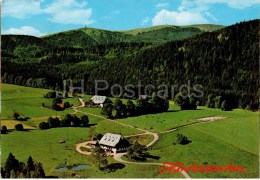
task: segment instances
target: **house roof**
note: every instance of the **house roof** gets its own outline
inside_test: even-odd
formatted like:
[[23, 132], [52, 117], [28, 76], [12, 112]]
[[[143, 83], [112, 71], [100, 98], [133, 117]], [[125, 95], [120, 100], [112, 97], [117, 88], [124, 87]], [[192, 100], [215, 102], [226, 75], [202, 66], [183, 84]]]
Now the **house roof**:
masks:
[[101, 141], [100, 139], [99, 144], [105, 145], [109, 146], [114, 147], [119, 143], [122, 138], [122, 136], [117, 134], [107, 133], [101, 138]]
[[100, 104], [104, 103], [105, 99], [106, 101], [106, 96], [100, 96], [96, 95], [91, 98], [95, 104]]
[[64, 104], [62, 103], [57, 103], [57, 104], [60, 108], [64, 108]]

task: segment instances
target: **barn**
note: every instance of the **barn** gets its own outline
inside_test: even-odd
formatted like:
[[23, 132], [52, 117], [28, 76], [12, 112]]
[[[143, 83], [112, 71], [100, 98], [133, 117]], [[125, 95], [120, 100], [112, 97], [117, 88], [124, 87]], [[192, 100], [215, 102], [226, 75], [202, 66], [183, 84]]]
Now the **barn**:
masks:
[[106, 96], [100, 96], [96, 95], [91, 98], [91, 99], [95, 105], [99, 105], [99, 106], [103, 107], [103, 103], [105, 102], [106, 98]]
[[127, 150], [127, 148], [131, 145], [130, 142], [121, 135], [109, 133], [106, 133], [101, 139], [99, 142], [100, 147], [105, 150], [108, 151], [110, 151], [114, 153], [123, 152]]

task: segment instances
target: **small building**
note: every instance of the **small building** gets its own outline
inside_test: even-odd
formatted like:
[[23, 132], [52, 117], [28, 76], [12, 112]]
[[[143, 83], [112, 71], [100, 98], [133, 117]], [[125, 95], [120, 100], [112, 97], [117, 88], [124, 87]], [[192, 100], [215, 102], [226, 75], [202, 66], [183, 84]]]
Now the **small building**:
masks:
[[105, 102], [106, 98], [106, 96], [100, 96], [96, 95], [91, 98], [91, 99], [95, 105], [100, 105], [98, 106], [103, 107], [103, 103]]
[[63, 103], [57, 103], [57, 107], [58, 106], [62, 109], [66, 108], [65, 107]]
[[129, 146], [131, 145], [130, 142], [121, 135], [109, 133], [106, 133], [101, 139], [99, 142], [100, 147], [106, 151], [110, 151], [114, 153], [121, 152], [122, 152], [126, 151]]
[[141, 100], [145, 99], [143, 100], [147, 99], [147, 95], [141, 95], [140, 94], [139, 99]]

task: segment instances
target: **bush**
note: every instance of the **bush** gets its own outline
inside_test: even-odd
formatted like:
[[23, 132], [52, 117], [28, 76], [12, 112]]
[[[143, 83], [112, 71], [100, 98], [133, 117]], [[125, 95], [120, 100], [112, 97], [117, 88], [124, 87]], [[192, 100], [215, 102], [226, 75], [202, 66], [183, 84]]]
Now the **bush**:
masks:
[[183, 145], [188, 143], [189, 142], [187, 137], [181, 134], [177, 134], [177, 138], [176, 142], [179, 144]]
[[192, 96], [188, 96], [184, 94], [180, 94], [180, 93], [176, 95], [175, 98], [175, 102], [179, 107], [180, 105], [181, 110], [193, 110], [197, 109], [196, 99]]
[[16, 130], [19, 131], [23, 131], [24, 129], [23, 125], [21, 124], [16, 124], [15, 127]]
[[49, 129], [49, 124], [45, 122], [41, 122], [40, 124], [39, 122], [39, 128], [42, 130]]
[[201, 102], [200, 101], [196, 101], [196, 106], [201, 106]]
[[221, 110], [223, 111], [227, 111], [231, 110], [231, 108], [226, 100], [224, 100], [221, 105]]
[[6, 126], [2, 126], [1, 129], [1, 134], [6, 134], [7, 132], [8, 131]]
[[58, 103], [62, 103], [62, 99], [58, 97], [53, 99], [53, 103], [57, 104]]
[[83, 115], [82, 117], [81, 115], [81, 125], [82, 127], [86, 127], [89, 123], [89, 119], [87, 115]]
[[96, 133], [93, 139], [96, 140], [102, 140], [100, 139], [104, 136], [102, 134], [98, 133], [97, 135]]
[[15, 112], [14, 112], [13, 117], [16, 121], [20, 116], [19, 113]]
[[64, 108], [70, 108], [72, 106], [69, 102], [65, 102], [64, 104]]
[[215, 108], [221, 108], [221, 105], [223, 101], [223, 97], [221, 96], [217, 96], [215, 99]]
[[56, 118], [49, 117], [48, 122], [50, 128], [60, 127], [58, 126], [60, 126], [60, 122], [59, 118], [56, 117]]
[[215, 95], [211, 94], [208, 96], [208, 99], [206, 105], [208, 108], [214, 108], [215, 106]]
[[44, 98], [56, 98], [56, 92], [54, 91], [50, 92], [48, 92], [45, 96], [44, 94]]
[[71, 122], [72, 126], [76, 127], [80, 127], [81, 125], [81, 119], [76, 116], [73, 116], [72, 121]]

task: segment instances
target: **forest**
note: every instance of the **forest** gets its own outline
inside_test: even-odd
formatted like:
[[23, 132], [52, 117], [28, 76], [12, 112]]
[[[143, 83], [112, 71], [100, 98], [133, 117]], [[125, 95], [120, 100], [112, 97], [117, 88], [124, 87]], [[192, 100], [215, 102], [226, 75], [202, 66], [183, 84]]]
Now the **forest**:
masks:
[[[144, 34], [136, 40], [132, 36], [131, 41], [126, 38], [120, 38], [118, 33], [108, 33], [102, 34], [103, 41], [99, 43], [83, 43], [89, 41], [87, 37], [77, 41], [73, 38], [79, 36], [77, 32], [61, 34], [38, 38], [37, 37], [17, 35], [2, 35], [2, 82], [32, 87], [47, 88], [58, 90], [62, 89], [64, 80], [72, 79], [75, 84], [79, 83], [83, 78], [85, 90], [89, 94], [94, 94], [94, 84], [95, 80], [106, 80], [109, 85], [118, 84], [124, 87], [129, 84], [136, 84], [139, 80], [144, 85], [152, 84], [157, 87], [162, 84], [171, 85], [187, 83], [188, 80], [193, 84], [200, 84], [203, 88], [204, 96], [199, 99], [202, 105], [206, 104], [209, 95], [228, 97], [233, 100], [235, 106], [244, 108], [248, 106], [252, 109], [258, 108], [258, 98], [260, 94], [258, 87], [258, 71], [259, 43], [258, 39], [259, 19], [235, 24], [212, 32], [201, 32], [185, 37], [186, 30], [178, 29], [177, 33], [183, 32], [182, 37], [178, 39], [163, 38], [161, 33], [168, 31], [167, 27], [157, 32], [159, 38], [164, 40], [160, 42], [156, 41], [147, 40], [148, 34], [155, 34], [154, 30]], [[105, 91], [100, 94], [110, 96], [109, 91]], [[171, 94], [165, 95], [170, 99], [174, 99]], [[79, 33], [81, 38], [83, 33]], [[137, 90], [134, 86], [133, 91]], [[57, 41], [61, 38], [61, 42]], [[152, 91], [160, 90], [156, 89]]]

